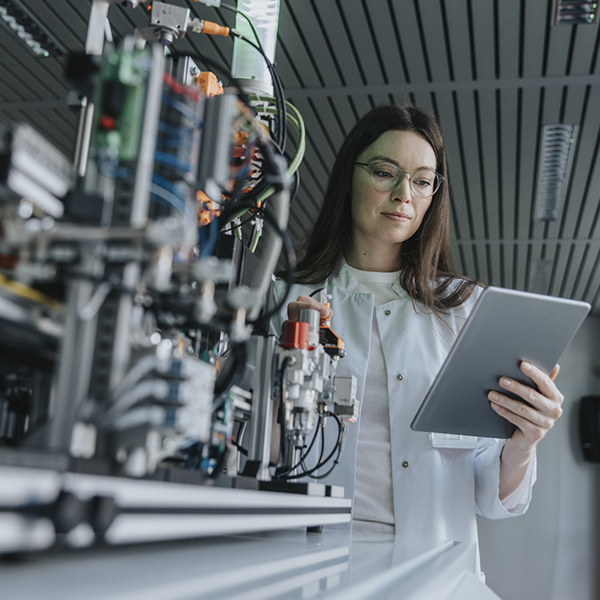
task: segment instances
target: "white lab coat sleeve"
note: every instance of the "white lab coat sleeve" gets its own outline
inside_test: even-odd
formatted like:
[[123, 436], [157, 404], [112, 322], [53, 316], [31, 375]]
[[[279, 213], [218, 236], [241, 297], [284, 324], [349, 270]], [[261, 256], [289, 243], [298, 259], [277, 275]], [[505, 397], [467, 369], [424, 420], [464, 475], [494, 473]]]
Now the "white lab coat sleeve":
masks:
[[499, 497], [499, 485], [500, 455], [504, 446], [505, 441], [488, 438], [479, 438], [477, 446], [475, 460], [475, 500], [477, 513], [487, 518], [500, 519], [523, 514], [527, 509], [531, 500], [532, 488], [536, 478], [536, 454], [532, 457], [526, 474], [520, 485], [508, 496], [502, 502]]

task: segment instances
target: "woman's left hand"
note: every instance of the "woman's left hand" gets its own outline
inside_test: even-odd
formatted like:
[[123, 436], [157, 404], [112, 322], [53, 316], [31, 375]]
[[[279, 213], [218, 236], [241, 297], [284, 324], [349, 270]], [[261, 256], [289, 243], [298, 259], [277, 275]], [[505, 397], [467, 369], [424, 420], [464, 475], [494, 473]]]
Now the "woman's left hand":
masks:
[[508, 397], [495, 391], [491, 391], [488, 395], [492, 408], [499, 414], [518, 427], [510, 439], [513, 446], [523, 452], [530, 452], [552, 427], [554, 423], [562, 414], [562, 405], [564, 397], [553, 382], [560, 369], [559, 365], [555, 366], [550, 375], [546, 375], [538, 368], [526, 362], [522, 362], [520, 366], [521, 371], [532, 380], [537, 387], [537, 391], [532, 387], [523, 384], [513, 379], [502, 377], [499, 381], [500, 386], [505, 389], [525, 400], [528, 404]]

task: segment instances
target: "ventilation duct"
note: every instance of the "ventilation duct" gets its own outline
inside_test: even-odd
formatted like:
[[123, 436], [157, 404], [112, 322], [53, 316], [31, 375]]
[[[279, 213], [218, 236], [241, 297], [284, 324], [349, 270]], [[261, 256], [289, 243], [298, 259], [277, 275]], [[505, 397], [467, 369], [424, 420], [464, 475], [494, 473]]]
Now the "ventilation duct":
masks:
[[597, 2], [589, 2], [573, 0], [556, 0], [554, 20], [554, 25], [590, 24], [595, 22], [597, 7]]
[[0, 0], [0, 22], [3, 22], [29, 49], [34, 54], [38, 57], [42, 57], [59, 56], [64, 54], [64, 49], [55, 39], [51, 37], [48, 31], [38, 22], [31, 15], [21, 4], [18, 0]]
[[536, 219], [544, 221], [558, 221], [567, 187], [573, 160], [573, 151], [579, 127], [578, 125], [568, 125], [556, 124], [544, 126], [540, 152], [540, 164], [538, 174], [538, 182], [536, 198]]
[[534, 293], [543, 294], [548, 294], [553, 264], [553, 260], [543, 259], [539, 259], [531, 261], [530, 268], [527, 291]]
[[[232, 77], [239, 80], [245, 90], [251, 93], [273, 95], [273, 90], [271, 76], [264, 57], [254, 48], [244, 40], [236, 38], [234, 44], [232, 63]], [[270, 61], [274, 63], [279, 11], [279, 0], [238, 0], [238, 9], [252, 20], [264, 51]], [[256, 40], [256, 36], [247, 20], [239, 13], [236, 19], [236, 30], [251, 40]]]

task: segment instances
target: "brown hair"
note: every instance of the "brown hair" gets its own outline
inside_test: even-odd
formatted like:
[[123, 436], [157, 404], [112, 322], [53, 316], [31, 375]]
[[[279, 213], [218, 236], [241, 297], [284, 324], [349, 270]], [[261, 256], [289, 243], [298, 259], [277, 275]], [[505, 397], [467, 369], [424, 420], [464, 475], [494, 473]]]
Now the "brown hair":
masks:
[[[470, 296], [476, 284], [473, 280], [458, 275], [452, 266], [450, 242], [450, 197], [447, 176], [446, 155], [440, 126], [432, 114], [418, 107], [386, 104], [374, 108], [362, 117], [345, 139], [335, 159], [321, 208], [306, 242], [306, 250], [296, 269], [297, 283], [317, 284], [326, 280], [336, 269], [351, 244], [352, 221], [351, 214], [351, 189], [354, 166], [360, 154], [384, 133], [391, 130], [410, 131], [419, 135], [431, 145], [436, 157], [436, 169], [444, 178], [417, 232], [402, 244], [400, 283], [415, 303], [419, 302], [439, 316], [447, 309], [460, 305]], [[449, 290], [450, 284], [456, 280], [460, 283]]]

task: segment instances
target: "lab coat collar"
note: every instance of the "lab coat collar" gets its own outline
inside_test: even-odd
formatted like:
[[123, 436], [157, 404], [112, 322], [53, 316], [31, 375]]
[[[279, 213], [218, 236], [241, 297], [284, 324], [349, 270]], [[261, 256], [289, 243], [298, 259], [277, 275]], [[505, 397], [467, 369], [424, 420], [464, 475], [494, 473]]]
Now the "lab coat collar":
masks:
[[[345, 260], [343, 258], [339, 264], [338, 268], [331, 277], [333, 284], [344, 291], [349, 294], [355, 289], [358, 284], [356, 277], [351, 272]], [[397, 293], [400, 298], [404, 298], [407, 294], [400, 284], [400, 279], [398, 278], [391, 287]]]

